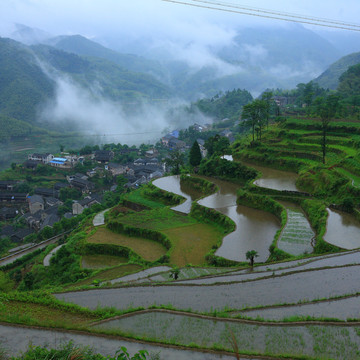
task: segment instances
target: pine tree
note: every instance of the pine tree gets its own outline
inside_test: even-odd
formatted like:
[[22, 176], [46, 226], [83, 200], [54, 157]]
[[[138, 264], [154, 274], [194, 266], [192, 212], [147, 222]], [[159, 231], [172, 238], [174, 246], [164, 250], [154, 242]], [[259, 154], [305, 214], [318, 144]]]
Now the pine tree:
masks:
[[202, 157], [199, 145], [197, 141], [195, 140], [190, 150], [189, 161], [191, 166], [197, 166], [200, 164]]

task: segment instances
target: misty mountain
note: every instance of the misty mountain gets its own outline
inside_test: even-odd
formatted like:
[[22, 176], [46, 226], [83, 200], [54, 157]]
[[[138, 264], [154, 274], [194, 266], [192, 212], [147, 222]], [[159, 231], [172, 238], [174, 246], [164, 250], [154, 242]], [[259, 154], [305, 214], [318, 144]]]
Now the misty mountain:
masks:
[[15, 31], [11, 34], [11, 38], [27, 45], [30, 45], [42, 43], [52, 37], [52, 35], [47, 32], [40, 29], [30, 27], [23, 24], [14, 24], [15, 26]]
[[232, 63], [246, 64], [268, 70], [270, 74], [283, 78], [288, 77], [296, 73], [303, 73], [304, 76], [310, 76], [329, 65], [341, 56], [340, 52], [326, 40], [315, 33], [298, 24], [290, 24], [282, 28], [248, 28], [239, 30], [234, 40], [234, 44], [223, 48], [219, 54], [225, 60]]
[[321, 29], [317, 29], [316, 32], [318, 34], [323, 38], [330, 42], [334, 46], [341, 52], [341, 55], [345, 55], [360, 51], [360, 33], [357, 31], [332, 31]]
[[170, 92], [168, 88], [153, 77], [147, 74], [130, 71], [111, 61], [95, 57], [85, 56], [81, 56], [45, 45], [36, 45], [31, 47], [39, 58], [49, 64], [55, 69], [71, 76], [79, 84], [91, 91], [95, 97], [103, 96], [114, 101], [127, 102], [134, 100], [148, 99], [155, 98], [168, 98]]
[[245, 88], [254, 93], [260, 93], [266, 88], [291, 88], [302, 82], [307, 82], [320, 74], [332, 63], [344, 54], [327, 40], [316, 33], [298, 24], [288, 24], [283, 26], [251, 28], [240, 28], [234, 32], [225, 33], [223, 42], [218, 41], [217, 45], [202, 44], [194, 41], [181, 43], [178, 38], [173, 40], [164, 36], [160, 39], [143, 38], [131, 43], [122, 43], [120, 49], [118, 44], [113, 43], [112, 47], [120, 52], [133, 51], [142, 56], [161, 63], [167, 76], [163, 81], [170, 86], [175, 87], [177, 91], [182, 97], [193, 100], [201, 96], [213, 96], [220, 90], [224, 91], [236, 88]]
[[132, 71], [150, 74], [156, 77], [164, 77], [162, 66], [157, 62], [137, 55], [129, 54], [123, 54], [107, 48], [96, 42], [88, 39], [80, 35], [74, 35], [70, 36], [60, 36], [46, 40], [46, 43], [56, 48], [72, 53], [83, 56], [95, 57], [111, 61], [124, 68]]
[[35, 121], [37, 114], [37, 107], [48, 99], [54, 96], [54, 88], [55, 84], [41, 69], [35, 58], [33, 53], [30, 48], [16, 41], [0, 37], [0, 114], [6, 116], [31, 123]]
[[318, 83], [321, 87], [336, 90], [339, 84], [339, 79], [341, 75], [347, 71], [350, 67], [360, 63], [360, 51], [343, 57], [334, 63], [325, 71], [318, 77], [314, 81]]
[[49, 108], [54, 101], [56, 105], [60, 85], [65, 83], [72, 92], [69, 96], [73, 98], [74, 94], [86, 98], [89, 103], [111, 101], [118, 104], [155, 98], [167, 98], [170, 93], [168, 88], [149, 75], [129, 71], [112, 62], [97, 58], [83, 57], [44, 45], [34, 45], [30, 47], [10, 39], [0, 38], [0, 115], [7, 118], [34, 124], [42, 117], [44, 108]]

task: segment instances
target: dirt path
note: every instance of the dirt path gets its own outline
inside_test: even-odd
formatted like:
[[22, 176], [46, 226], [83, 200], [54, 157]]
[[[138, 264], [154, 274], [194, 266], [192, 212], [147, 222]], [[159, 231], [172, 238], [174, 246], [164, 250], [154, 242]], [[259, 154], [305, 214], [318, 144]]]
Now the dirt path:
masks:
[[110, 209], [105, 209], [107, 210], [104, 210], [96, 215], [95, 216], [93, 220], [93, 225], [96, 226], [100, 226], [105, 224], [104, 216], [105, 212], [109, 210]]

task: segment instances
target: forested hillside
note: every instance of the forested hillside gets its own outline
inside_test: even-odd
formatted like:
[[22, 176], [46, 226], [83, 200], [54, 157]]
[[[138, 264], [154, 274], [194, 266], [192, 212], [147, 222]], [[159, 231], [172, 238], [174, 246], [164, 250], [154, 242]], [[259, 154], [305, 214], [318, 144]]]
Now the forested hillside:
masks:
[[54, 83], [41, 69], [31, 49], [19, 43], [9, 39], [0, 38], [0, 114], [23, 121], [31, 123], [35, 122], [37, 109], [38, 105], [54, 95]]
[[324, 72], [317, 78], [314, 81], [324, 88], [328, 88], [334, 90], [338, 87], [339, 83], [339, 78], [349, 67], [360, 63], [360, 53], [357, 52], [343, 57], [334, 63]]
[[[108, 60], [92, 57], [84, 57], [48, 46], [44, 45], [27, 46], [15, 41], [0, 37], [0, 113], [2, 122], [14, 122], [15, 126], [6, 126], [2, 128], [2, 136], [7, 137], [22, 134], [31, 128], [26, 124], [38, 124], [42, 107], [55, 97], [56, 81], [65, 75], [77, 84], [89, 90], [94, 97], [102, 97], [117, 102], [127, 102], [139, 99], [151, 100], [153, 98], [167, 98], [171, 93], [167, 87], [150, 75], [133, 72], [123, 68], [117, 64]], [[25, 126], [18, 126], [19, 122], [25, 122]]]

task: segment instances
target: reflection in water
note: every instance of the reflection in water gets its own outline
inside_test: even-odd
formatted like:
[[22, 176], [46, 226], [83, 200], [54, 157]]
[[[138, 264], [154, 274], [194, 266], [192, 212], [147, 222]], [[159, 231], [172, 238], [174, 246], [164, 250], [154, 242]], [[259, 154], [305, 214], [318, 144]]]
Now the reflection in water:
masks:
[[[236, 205], [237, 193], [238, 185], [217, 179], [202, 177], [216, 184], [220, 188], [218, 192], [198, 201], [200, 205], [215, 209], [231, 218], [237, 225], [236, 230], [225, 237], [221, 246], [215, 254], [231, 260], [240, 261], [246, 261], [246, 252], [250, 250], [256, 250], [259, 255], [258, 261], [265, 262], [269, 255], [269, 247], [274, 237], [276, 232], [279, 228], [279, 224], [277, 218], [271, 214], [263, 211]], [[190, 192], [180, 186], [180, 176], [171, 176], [169, 177], [161, 178], [153, 182], [154, 185], [166, 190], [186, 197], [186, 202], [173, 208], [175, 210], [189, 213], [191, 206], [191, 199]], [[199, 196], [198, 194], [193, 194], [193, 198]]]
[[348, 250], [355, 249], [360, 247], [360, 238], [359, 234], [360, 228], [360, 223], [351, 215], [344, 212], [336, 211], [328, 209], [329, 216], [327, 222], [327, 230], [325, 235], [324, 240], [329, 243]]
[[181, 204], [172, 208], [174, 210], [188, 214], [190, 213], [192, 201], [200, 197], [200, 194], [192, 189], [191, 190], [186, 186], [180, 184], [180, 178], [179, 174], [174, 176], [171, 176], [160, 178], [154, 181], [153, 184], [158, 187], [169, 192], [175, 193], [175, 194], [183, 196], [187, 200]]
[[300, 191], [296, 186], [296, 181], [298, 177], [296, 173], [278, 170], [266, 167], [264, 167], [248, 163], [244, 163], [244, 164], [257, 170], [261, 172], [262, 174], [261, 178], [254, 181], [254, 184], [261, 187], [279, 190]]
[[226, 236], [223, 240], [222, 246], [217, 250], [216, 255], [221, 256], [227, 259], [238, 261], [246, 261], [246, 252], [250, 250], [256, 250], [259, 255], [258, 261], [265, 262], [269, 255], [269, 249], [276, 232], [279, 228], [279, 223], [276, 217], [269, 213], [243, 206], [237, 206], [236, 203], [238, 185], [212, 178], [206, 178], [211, 181], [219, 187], [219, 192], [200, 200], [198, 204], [215, 209], [231, 218], [236, 224], [236, 230]]
[[232, 260], [239, 261], [246, 261], [246, 252], [250, 250], [257, 250], [259, 257], [255, 260], [262, 262], [266, 261], [269, 255], [269, 247], [272, 242], [276, 232], [279, 228], [279, 224], [275, 216], [269, 213], [263, 211], [250, 208], [243, 206], [231, 206], [227, 208], [218, 208], [217, 210], [231, 218], [236, 223], [237, 227], [235, 231], [227, 235], [223, 240], [222, 246], [217, 250], [216, 255]]

